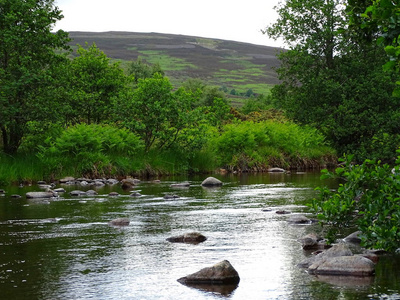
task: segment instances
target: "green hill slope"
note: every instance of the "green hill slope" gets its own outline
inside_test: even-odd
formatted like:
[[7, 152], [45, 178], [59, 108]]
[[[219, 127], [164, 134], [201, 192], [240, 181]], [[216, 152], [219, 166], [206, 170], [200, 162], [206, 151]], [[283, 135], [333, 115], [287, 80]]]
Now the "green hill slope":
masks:
[[198, 78], [210, 85], [221, 87], [225, 87], [228, 94], [234, 89], [239, 93], [244, 93], [250, 89], [255, 93], [261, 93], [266, 94], [273, 85], [278, 83], [277, 76], [273, 69], [280, 65], [275, 55], [283, 49], [238, 42], [180, 35], [152, 33], [117, 32], [70, 32], [72, 46], [90, 44], [94, 43], [112, 59], [121, 61], [123, 66], [139, 57], [150, 63], [159, 63], [175, 86], [189, 78]]

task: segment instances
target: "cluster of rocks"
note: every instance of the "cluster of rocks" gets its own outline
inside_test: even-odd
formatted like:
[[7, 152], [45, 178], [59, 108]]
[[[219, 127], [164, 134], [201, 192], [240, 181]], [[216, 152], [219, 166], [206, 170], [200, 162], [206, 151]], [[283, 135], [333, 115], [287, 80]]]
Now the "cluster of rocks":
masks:
[[377, 256], [371, 253], [359, 254], [354, 255], [347, 244], [343, 243], [339, 243], [334, 245], [330, 248], [315, 255], [309, 257], [302, 262], [298, 264], [298, 267], [305, 268], [310, 274], [319, 275], [329, 275], [352, 276], [372, 276], [375, 272], [375, 264], [377, 261]]

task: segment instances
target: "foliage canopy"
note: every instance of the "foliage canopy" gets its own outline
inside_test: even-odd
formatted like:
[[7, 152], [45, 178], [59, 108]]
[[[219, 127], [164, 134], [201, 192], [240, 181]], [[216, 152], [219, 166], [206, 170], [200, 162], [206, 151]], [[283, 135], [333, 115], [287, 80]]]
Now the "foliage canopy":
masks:
[[51, 32], [56, 21], [62, 19], [61, 11], [54, 5], [54, 0], [44, 0], [40, 1], [32, 0], [21, 1], [7, 0], [1, 0], [0, 5], [0, 110], [0, 127], [3, 140], [3, 148], [6, 153], [13, 154], [17, 151], [26, 132], [27, 123], [32, 120], [51, 118], [51, 103], [47, 98], [46, 90], [52, 85], [54, 79], [51, 75], [52, 69], [66, 57], [55, 53], [56, 49], [68, 49], [67, 42], [69, 41], [67, 33], [60, 30], [55, 33]]

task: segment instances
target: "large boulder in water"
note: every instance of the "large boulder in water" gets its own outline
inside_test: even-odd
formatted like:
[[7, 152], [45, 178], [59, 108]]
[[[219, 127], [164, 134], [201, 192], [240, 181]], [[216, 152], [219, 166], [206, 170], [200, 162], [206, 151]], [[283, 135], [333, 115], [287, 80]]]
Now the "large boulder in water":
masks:
[[182, 235], [170, 237], [166, 239], [168, 241], [174, 243], [184, 243], [197, 244], [203, 242], [207, 239], [205, 236], [200, 233], [196, 232], [192, 232], [190, 233], [186, 233]]
[[221, 186], [224, 184], [221, 181], [216, 178], [212, 177], [209, 177], [207, 178], [203, 181], [201, 185], [206, 187], [210, 187]]
[[340, 256], [338, 257], [332, 257], [328, 259], [322, 261], [318, 261], [311, 265], [308, 269], [311, 274], [322, 275], [330, 275], [353, 276], [370, 276], [374, 274], [375, 270], [375, 265], [370, 259], [360, 256]]
[[306, 268], [310, 267], [313, 263], [320, 262], [332, 257], [347, 256], [353, 256], [353, 254], [348, 245], [344, 244], [337, 244], [335, 245], [334, 245], [329, 249], [320, 253], [317, 255], [309, 257], [297, 265], [300, 267], [305, 268]]
[[197, 283], [202, 284], [206, 283], [215, 284], [238, 284], [240, 280], [238, 273], [232, 266], [229, 261], [225, 260], [218, 263], [211, 267], [204, 268], [197, 272], [179, 279], [178, 278], [178, 282], [185, 284], [195, 284]]

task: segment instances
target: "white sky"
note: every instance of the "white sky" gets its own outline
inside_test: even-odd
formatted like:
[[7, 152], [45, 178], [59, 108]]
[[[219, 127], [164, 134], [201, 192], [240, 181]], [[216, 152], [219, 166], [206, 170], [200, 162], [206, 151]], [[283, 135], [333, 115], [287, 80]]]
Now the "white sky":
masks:
[[96, 32], [111, 31], [152, 32], [178, 34], [230, 40], [270, 46], [282, 46], [281, 42], [270, 39], [261, 33], [261, 29], [272, 23], [278, 16], [273, 8], [281, 0], [248, 0], [244, 1], [226, 0], [204, 0], [200, 1], [178, 0], [114, 0], [110, 1], [100, 0], [55, 0], [55, 4], [62, 10], [64, 18], [56, 24], [55, 30], [61, 29], [68, 31], [92, 31]]

